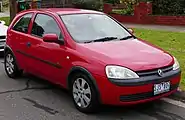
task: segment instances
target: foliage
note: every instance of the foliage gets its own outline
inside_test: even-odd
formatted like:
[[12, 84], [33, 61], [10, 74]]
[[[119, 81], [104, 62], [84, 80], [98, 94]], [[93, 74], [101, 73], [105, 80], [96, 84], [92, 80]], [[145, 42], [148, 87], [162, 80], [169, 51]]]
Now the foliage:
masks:
[[134, 11], [133, 7], [129, 7], [126, 9], [112, 9], [114, 10], [110, 13], [116, 14], [125, 15], [133, 15]]
[[153, 14], [168, 15], [178, 15], [185, 14], [185, 0], [153, 0]]
[[[185, 0], [104, 0], [104, 2], [114, 4], [114, 5], [116, 4], [123, 3], [127, 5], [128, 7], [128, 9], [120, 10], [119, 13], [122, 14], [129, 14], [133, 12], [132, 5], [133, 5], [139, 2], [152, 2], [153, 6], [153, 14], [156, 15], [185, 15]], [[117, 10], [116, 13], [118, 13]]]
[[182, 72], [181, 85], [180, 83], [181, 89], [185, 90], [185, 58], [184, 53], [185, 55], [185, 51], [184, 47], [185, 43], [184, 37], [185, 39], [185, 35], [182, 31], [182, 33], [178, 32], [172, 32], [155, 30], [139, 29], [135, 29], [136, 36], [137, 36], [152, 43], [153, 44], [158, 46], [162, 48], [177, 58], [180, 64]]
[[102, 2], [101, 4], [100, 0], [72, 0], [72, 5], [73, 3], [74, 7], [84, 9], [99, 10], [102, 8]]
[[134, 7], [133, 7], [137, 2], [137, 0], [119, 0], [120, 4], [126, 7], [122, 8], [118, 9], [120, 8], [117, 9], [113, 9], [112, 13], [114, 13], [124, 15], [133, 15], [134, 11]]
[[152, 2], [154, 0], [136, 0], [139, 2]]
[[5, 0], [1, 1], [3, 2], [3, 7], [10, 5], [9, 4], [9, 0]]
[[119, 4], [120, 2], [120, 0], [104, 0], [105, 3], [115, 4]]
[[139, 1], [137, 0], [120, 0], [120, 3], [125, 3], [133, 5], [137, 3]]

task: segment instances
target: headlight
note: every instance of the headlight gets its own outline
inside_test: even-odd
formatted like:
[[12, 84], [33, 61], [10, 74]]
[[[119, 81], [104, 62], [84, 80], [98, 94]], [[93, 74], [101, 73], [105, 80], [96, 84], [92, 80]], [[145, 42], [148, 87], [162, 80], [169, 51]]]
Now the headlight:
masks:
[[175, 57], [174, 58], [173, 56], [174, 60], [173, 70], [176, 70], [180, 68], [180, 67], [179, 63]]
[[106, 66], [106, 74], [108, 78], [117, 79], [130, 79], [139, 78], [139, 77], [136, 73], [129, 69], [124, 67], [118, 66]]

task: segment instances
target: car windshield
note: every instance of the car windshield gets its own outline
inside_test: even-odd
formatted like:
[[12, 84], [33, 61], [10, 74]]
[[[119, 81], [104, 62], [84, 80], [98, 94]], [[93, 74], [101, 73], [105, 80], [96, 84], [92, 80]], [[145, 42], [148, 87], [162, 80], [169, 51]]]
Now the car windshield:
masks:
[[99, 41], [107, 39], [106, 40], [106, 41], [111, 40], [122, 40], [125, 38], [129, 38], [129, 36], [133, 36], [130, 33], [125, 30], [125, 28], [124, 28], [111, 18], [108, 16], [104, 14], [71, 14], [67, 15], [61, 15], [61, 19], [62, 19], [66, 27], [73, 39], [77, 42], [83, 43], [85, 42], [87, 43], [93, 41]]

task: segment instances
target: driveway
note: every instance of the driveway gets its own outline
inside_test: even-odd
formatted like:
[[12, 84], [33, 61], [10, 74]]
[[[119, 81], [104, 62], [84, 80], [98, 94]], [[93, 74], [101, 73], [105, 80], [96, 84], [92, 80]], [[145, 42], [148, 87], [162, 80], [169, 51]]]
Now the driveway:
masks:
[[100, 113], [91, 115], [82, 114], [75, 109], [69, 96], [66, 91], [45, 81], [30, 75], [26, 75], [21, 78], [14, 80], [7, 77], [4, 72], [3, 59], [0, 58], [0, 120], [185, 120], [185, 102], [183, 103], [184, 100], [179, 101], [167, 98], [161, 100], [146, 104], [129, 107], [118, 107], [106, 106], [102, 109]]
[[9, 17], [10, 15], [11, 14], [7, 11], [8, 12], [0, 12], [0, 17]]

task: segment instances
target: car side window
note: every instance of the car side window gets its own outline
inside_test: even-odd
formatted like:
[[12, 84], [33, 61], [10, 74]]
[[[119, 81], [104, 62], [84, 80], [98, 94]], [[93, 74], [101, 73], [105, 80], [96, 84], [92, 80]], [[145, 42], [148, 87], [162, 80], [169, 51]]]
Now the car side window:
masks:
[[43, 37], [44, 34], [50, 34], [50, 33], [58, 35], [59, 40], [63, 38], [61, 31], [57, 23], [54, 19], [54, 18], [48, 15], [44, 14], [37, 14], [37, 15], [34, 21], [31, 33], [33, 35], [35, 35], [39, 37]]
[[29, 13], [25, 15], [14, 25], [13, 30], [24, 33], [28, 33], [28, 29], [30, 22], [30, 21], [32, 17], [32, 14], [34, 13]]

